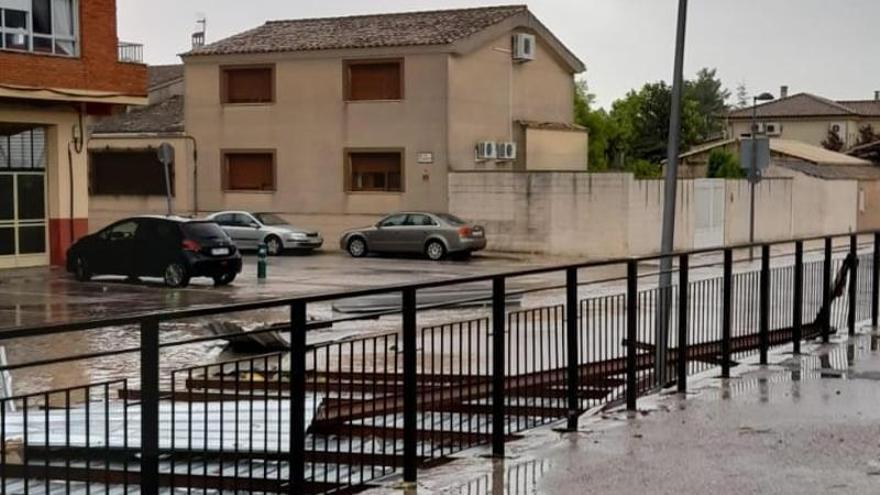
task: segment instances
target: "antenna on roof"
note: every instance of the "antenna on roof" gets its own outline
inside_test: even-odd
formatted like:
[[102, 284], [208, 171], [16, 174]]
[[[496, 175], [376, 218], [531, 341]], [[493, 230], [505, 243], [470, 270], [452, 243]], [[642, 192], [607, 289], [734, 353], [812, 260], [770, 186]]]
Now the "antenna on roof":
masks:
[[202, 13], [197, 13], [196, 27], [196, 31], [192, 35], [192, 48], [195, 49], [201, 47], [205, 45], [206, 21], [206, 16]]

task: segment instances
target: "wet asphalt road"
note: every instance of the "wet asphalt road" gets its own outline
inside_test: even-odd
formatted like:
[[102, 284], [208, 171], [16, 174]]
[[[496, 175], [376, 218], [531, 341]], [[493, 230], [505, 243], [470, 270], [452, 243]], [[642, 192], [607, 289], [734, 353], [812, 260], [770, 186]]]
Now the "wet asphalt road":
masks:
[[120, 316], [164, 309], [190, 308], [352, 289], [493, 273], [531, 267], [564, 263], [572, 260], [530, 256], [514, 256], [491, 254], [477, 254], [467, 261], [444, 261], [439, 263], [417, 258], [379, 258], [353, 259], [340, 252], [329, 251], [306, 255], [286, 255], [269, 259], [268, 280], [261, 281], [256, 278], [256, 257], [246, 255], [244, 270], [230, 287], [215, 288], [209, 279], [195, 279], [186, 289], [170, 289], [162, 286], [159, 279], [144, 279], [139, 283], [130, 283], [119, 277], [100, 277], [87, 283], [77, 282], [60, 268], [37, 268], [0, 271], [0, 331], [10, 327], [74, 321], [92, 318]]

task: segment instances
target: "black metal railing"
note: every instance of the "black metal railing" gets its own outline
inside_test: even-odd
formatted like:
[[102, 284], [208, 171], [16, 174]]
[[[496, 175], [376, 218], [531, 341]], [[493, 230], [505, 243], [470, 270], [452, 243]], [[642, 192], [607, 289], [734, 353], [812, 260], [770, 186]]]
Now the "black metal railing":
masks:
[[[858, 234], [760, 244], [759, 262], [734, 261], [747, 245], [676, 253], [676, 284], [659, 289], [656, 256], [604, 260], [463, 278], [52, 325], [10, 328], [0, 332], [0, 344], [10, 348], [43, 339], [120, 341], [118, 345], [93, 351], [41, 352], [0, 368], [24, 380], [24, 391], [0, 401], [0, 493], [75, 492], [244, 491], [262, 493], [345, 493], [393, 473], [415, 482], [419, 467], [442, 462], [455, 452], [483, 444], [496, 455], [504, 455], [505, 441], [537, 426], [562, 421], [572, 430], [583, 412], [622, 403], [634, 410], [639, 396], [673, 384], [686, 392], [687, 376], [719, 367], [723, 376], [748, 355], [767, 363], [771, 347], [789, 345], [798, 353], [802, 339], [827, 339], [840, 328], [852, 334], [860, 321], [877, 322], [880, 233], [869, 232], [870, 241], [860, 245]], [[210, 343], [240, 334], [218, 335], [198, 331], [208, 318], [276, 315], [283, 311], [284, 325], [254, 330], [252, 334], [289, 333], [287, 351], [253, 355], [217, 355]], [[399, 293], [401, 307], [363, 315], [336, 316], [329, 308], [334, 301]], [[109, 378], [55, 388], [45, 386], [77, 366], [86, 367], [125, 355]], [[487, 294], [440, 303], [424, 304], [419, 296], [440, 288], [472, 287], [484, 283]], [[352, 336], [326, 339], [328, 327]], [[510, 307], [512, 294], [521, 297], [521, 307]], [[517, 281], [540, 280], [517, 289]], [[138, 346], [122, 337], [137, 334]]]

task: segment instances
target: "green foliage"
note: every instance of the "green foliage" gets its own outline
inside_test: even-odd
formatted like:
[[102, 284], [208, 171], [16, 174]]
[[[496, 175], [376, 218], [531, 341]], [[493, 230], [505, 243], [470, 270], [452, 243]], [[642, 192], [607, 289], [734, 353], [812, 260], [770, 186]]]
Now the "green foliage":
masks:
[[641, 159], [637, 159], [629, 162], [625, 165], [624, 170], [633, 173], [635, 178], [640, 179], [656, 179], [662, 177], [662, 168], [660, 165]]
[[589, 136], [588, 153], [589, 170], [595, 172], [607, 171], [608, 167], [607, 143], [609, 135], [612, 131], [607, 114], [603, 109], [592, 110], [596, 95], [589, 93], [586, 81], [582, 80], [576, 82], [574, 98], [575, 123], [588, 129]]
[[685, 82], [684, 95], [684, 100], [693, 101], [696, 106], [697, 120], [697, 126], [696, 130], [698, 142], [703, 142], [722, 137], [725, 126], [724, 118], [728, 109], [726, 101], [731, 95], [730, 91], [726, 90], [717, 75], [716, 69], [703, 68], [698, 71], [696, 79]]
[[876, 134], [871, 124], [867, 124], [860, 127], [859, 130], [859, 137], [856, 145], [862, 145], [871, 143], [880, 140], [880, 135]]
[[731, 152], [724, 149], [716, 149], [711, 151], [708, 158], [707, 177], [712, 178], [728, 178], [735, 179], [745, 177], [745, 171], [740, 166], [736, 155]]
[[736, 88], [736, 105], [735, 103], [736, 108], [741, 109], [748, 107], [749, 103], [748, 96], [748, 92], [746, 86], [744, 82], [740, 82]]
[[821, 142], [821, 145], [825, 148], [832, 151], [838, 152], [842, 150], [845, 145], [844, 141], [840, 138], [839, 134], [833, 130], [829, 129], [826, 139]]

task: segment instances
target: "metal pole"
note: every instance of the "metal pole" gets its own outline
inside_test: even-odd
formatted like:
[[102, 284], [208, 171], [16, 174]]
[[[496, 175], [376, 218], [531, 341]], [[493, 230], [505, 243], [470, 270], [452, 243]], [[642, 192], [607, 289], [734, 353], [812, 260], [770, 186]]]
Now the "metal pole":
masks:
[[[755, 193], [757, 178], [756, 138], [757, 132], [757, 98], [753, 96], [752, 117], [750, 140], [751, 154], [749, 174], [750, 192], [749, 242], [749, 244], [754, 244], [755, 240]], [[749, 246], [749, 258], [752, 262], [754, 258], [754, 246]]]
[[[675, 214], [677, 193], [677, 174], [680, 136], [681, 130], [681, 106], [683, 82], [683, 71], [687, 10], [687, 0], [679, 0], [673, 80], [671, 96], [669, 128], [667, 151], [667, 164], [665, 172], [664, 205], [662, 227], [661, 254], [671, 254], [674, 249]], [[659, 293], [662, 299], [657, 316], [655, 336], [655, 374], [658, 384], [662, 385], [667, 382], [667, 373], [666, 362], [670, 319], [671, 293], [666, 289], [671, 286], [672, 257], [662, 257], [660, 262]]]
[[822, 321], [820, 322], [822, 330], [822, 341], [827, 344], [830, 340], [831, 318], [830, 295], [832, 271], [832, 238], [827, 236], [824, 240], [823, 284], [823, 291], [822, 296], [823, 306]]
[[803, 241], [797, 241], [795, 245], [794, 287], [793, 302], [793, 331], [792, 336], [793, 348], [793, 352], [796, 356], [801, 353], [802, 328], [803, 308]]
[[689, 287], [689, 258], [687, 254], [682, 254], [679, 259], [679, 296], [678, 319], [678, 344], [677, 367], [677, 378], [678, 392], [682, 393], [686, 393], [687, 371], [688, 337], [688, 321], [689, 313], [688, 309]]
[[761, 247], [760, 295], [759, 318], [759, 336], [760, 364], [764, 365], [768, 364], [769, 336], [770, 279], [770, 246], [764, 243]]
[[871, 304], [872, 322], [873, 330], [876, 331], [878, 326], [878, 318], [880, 318], [880, 232], [874, 234], [874, 246], [872, 256], [872, 281]]
[[404, 357], [403, 355], [404, 375], [404, 483], [415, 483], [417, 479], [417, 379], [417, 307], [416, 290], [411, 288], [403, 290], [402, 297], [402, 322]]
[[290, 471], [290, 483], [288, 489], [288, 494], [298, 494], [305, 492], [305, 433], [306, 427], [305, 420], [306, 396], [305, 389], [306, 383], [305, 374], [307, 309], [304, 301], [294, 301], [290, 307], [290, 354], [289, 358], [290, 392], [290, 435], [289, 439]]
[[578, 301], [577, 297], [578, 281], [577, 268], [569, 268], [566, 272], [566, 300], [567, 362], [568, 414], [567, 429], [573, 431], [577, 429], [578, 417], [580, 412], [579, 395], [579, 377], [578, 368], [579, 364], [578, 331]]
[[502, 275], [492, 279], [492, 332], [493, 354], [492, 389], [492, 448], [493, 456], [503, 457], [505, 452], [504, 441], [505, 435], [505, 332], [506, 309], [505, 279]]
[[159, 336], [159, 322], [155, 317], [142, 320], [140, 328], [140, 375], [142, 392], [141, 401], [141, 419], [140, 423], [141, 439], [141, 454], [140, 467], [141, 481], [140, 492], [146, 495], [157, 495], [159, 490]]
[[170, 179], [170, 162], [165, 162], [163, 165], [165, 179], [166, 195], [167, 215], [171, 216], [173, 212], [172, 203], [172, 195]]
[[626, 365], [626, 396], [627, 410], [633, 411], [636, 410], [636, 401], [638, 393], [636, 377], [637, 371], [637, 358], [636, 354], [637, 328], [638, 320], [637, 316], [638, 308], [638, 268], [637, 261], [632, 260], [627, 262], [627, 284], [626, 321], [627, 341], [626, 350], [627, 354]]
[[729, 378], [730, 374], [731, 352], [732, 292], [732, 250], [728, 248], [724, 250], [723, 258], [722, 319], [721, 365], [722, 371], [722, 378]]
[[858, 240], [857, 235], [850, 235], [850, 247], [849, 254], [853, 261], [851, 268], [848, 290], [848, 317], [847, 322], [849, 335], [855, 335], [856, 328], [858, 293]]

